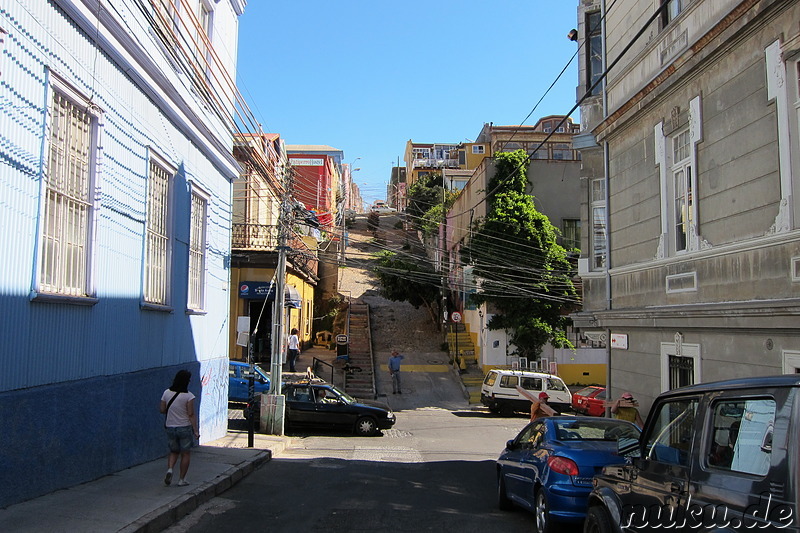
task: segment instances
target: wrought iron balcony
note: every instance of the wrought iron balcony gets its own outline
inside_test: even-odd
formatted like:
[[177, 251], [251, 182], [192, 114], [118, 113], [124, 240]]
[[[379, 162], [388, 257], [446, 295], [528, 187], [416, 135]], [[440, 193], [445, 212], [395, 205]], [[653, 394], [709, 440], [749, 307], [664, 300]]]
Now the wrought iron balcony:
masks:
[[[278, 227], [274, 225], [248, 224], [232, 224], [232, 249], [239, 251], [272, 251], [277, 252], [278, 240]], [[287, 258], [295, 267], [313, 276], [317, 276], [318, 270], [318, 259], [315, 251], [311, 250], [299, 236], [291, 235], [287, 241], [287, 245], [290, 249]]]
[[240, 250], [257, 250], [261, 251], [270, 250], [275, 250], [278, 244], [278, 228], [274, 225], [248, 224], [232, 224], [232, 248]]

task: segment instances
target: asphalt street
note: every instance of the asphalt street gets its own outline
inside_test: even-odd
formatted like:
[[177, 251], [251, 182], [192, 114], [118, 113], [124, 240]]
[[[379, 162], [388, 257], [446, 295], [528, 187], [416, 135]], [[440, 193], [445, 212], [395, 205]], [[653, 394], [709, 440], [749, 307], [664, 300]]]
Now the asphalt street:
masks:
[[[292, 433], [284, 451], [225, 493], [207, 503], [168, 530], [172, 533], [238, 532], [247, 531], [295, 532], [299, 530], [334, 532], [416, 531], [465, 532], [529, 532], [533, 526], [533, 515], [521, 510], [509, 512], [499, 511], [496, 504], [496, 482], [494, 462], [504, 446], [528, 422], [525, 416], [502, 418], [468, 405], [454, 375], [449, 372], [428, 372], [423, 370], [407, 372], [404, 376], [404, 394], [383, 396], [397, 413], [398, 421], [395, 427], [376, 437], [355, 437], [348, 433], [313, 432]], [[564, 533], [581, 531], [576, 527], [563, 529]], [[408, 369], [418, 362], [411, 354]], [[379, 372], [381, 384], [389, 378]]]

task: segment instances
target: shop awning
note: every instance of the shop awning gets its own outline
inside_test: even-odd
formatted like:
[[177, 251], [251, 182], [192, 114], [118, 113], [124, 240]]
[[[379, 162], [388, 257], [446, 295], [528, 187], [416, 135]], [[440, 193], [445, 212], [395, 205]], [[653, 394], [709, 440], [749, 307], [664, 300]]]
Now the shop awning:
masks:
[[[240, 283], [239, 288], [239, 297], [245, 299], [255, 299], [269, 301], [275, 301], [275, 290], [272, 282], [254, 281], [245, 281]], [[284, 294], [284, 307], [300, 309], [302, 304], [302, 299], [298, 290], [293, 286], [286, 284]]]

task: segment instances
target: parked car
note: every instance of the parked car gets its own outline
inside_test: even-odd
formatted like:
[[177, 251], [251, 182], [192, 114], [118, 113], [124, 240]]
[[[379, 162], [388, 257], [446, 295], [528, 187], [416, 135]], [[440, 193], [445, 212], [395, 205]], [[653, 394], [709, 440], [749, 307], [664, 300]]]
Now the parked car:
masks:
[[498, 506], [506, 511], [515, 504], [534, 512], [537, 533], [553, 533], [556, 522], [575, 522], [585, 519], [587, 507], [587, 498], [592, 489], [592, 478], [599, 468], [609, 464], [617, 464], [621, 461], [617, 451], [617, 439], [622, 436], [633, 440], [639, 436], [639, 429], [634, 425], [625, 421], [592, 417], [558, 416], [538, 418], [526, 426], [514, 439], [509, 441], [497, 461], [497, 490]]
[[371, 212], [381, 214], [396, 213], [396, 209], [387, 205], [385, 202], [376, 202], [371, 208]]
[[509, 416], [518, 411], [528, 412], [532, 402], [520, 393], [516, 387], [520, 386], [535, 396], [542, 392], [547, 392], [550, 398], [548, 402], [554, 409], [561, 411], [569, 409], [571, 405], [571, 395], [569, 389], [560, 377], [550, 374], [525, 371], [495, 369], [488, 371], [481, 388], [481, 401], [491, 412], [498, 413], [503, 416]]
[[606, 401], [606, 388], [597, 386], [588, 386], [572, 394], [572, 408], [576, 413], [589, 416], [596, 416], [601, 417], [605, 416]]
[[[247, 403], [249, 399], [249, 364], [235, 361], [229, 361], [229, 388], [228, 401], [235, 403]], [[268, 374], [258, 366], [254, 365], [254, 385], [256, 394], [264, 393], [268, 392], [270, 385], [270, 379]]]
[[639, 440], [619, 442], [619, 452], [630, 459], [628, 463], [604, 468], [595, 478], [584, 529], [586, 533], [677, 530], [726, 532], [731, 531], [800, 531], [798, 519], [800, 496], [798, 421], [800, 417], [800, 375], [793, 375], [747, 378], [694, 385], [665, 392], [655, 399]]
[[355, 399], [331, 384], [312, 381], [288, 383], [282, 388], [286, 400], [285, 425], [291, 429], [304, 428], [340, 429], [354, 431], [357, 435], [366, 436], [377, 434], [380, 430], [392, 428], [396, 421], [395, 415], [389, 406], [380, 402]]

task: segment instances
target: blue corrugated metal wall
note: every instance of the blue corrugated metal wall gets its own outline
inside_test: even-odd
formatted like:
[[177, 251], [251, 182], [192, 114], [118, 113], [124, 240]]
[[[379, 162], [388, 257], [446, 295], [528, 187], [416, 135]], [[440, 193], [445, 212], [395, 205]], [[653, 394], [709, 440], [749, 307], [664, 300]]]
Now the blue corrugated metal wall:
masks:
[[[223, 436], [227, 426], [227, 334], [230, 185], [224, 171], [166, 115], [84, 31], [53, 3], [40, 0], [13, 0], [0, 10], [0, 26], [8, 32], [1, 51], [0, 88], [0, 248], [5, 253], [0, 268], [0, 465], [6, 479], [27, 479], [26, 484], [4, 484], [0, 490], [0, 507], [150, 460], [164, 454], [163, 419], [157, 411], [158, 400], [177, 369], [188, 368], [194, 373], [193, 391], [199, 397], [201, 432], [205, 441]], [[103, 110], [93, 271], [98, 304], [86, 306], [31, 301], [41, 188], [41, 163], [50, 71], [56, 73]], [[180, 170], [175, 181], [172, 312], [145, 310], [140, 306], [144, 225], [149, 146]], [[190, 186], [193, 182], [210, 195], [208, 208], [206, 314], [186, 314]]]

